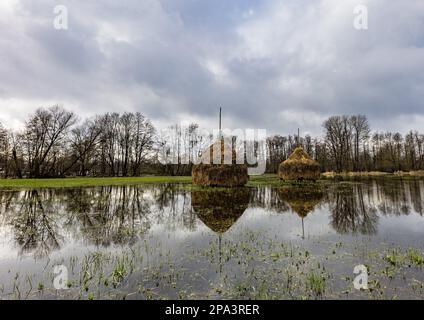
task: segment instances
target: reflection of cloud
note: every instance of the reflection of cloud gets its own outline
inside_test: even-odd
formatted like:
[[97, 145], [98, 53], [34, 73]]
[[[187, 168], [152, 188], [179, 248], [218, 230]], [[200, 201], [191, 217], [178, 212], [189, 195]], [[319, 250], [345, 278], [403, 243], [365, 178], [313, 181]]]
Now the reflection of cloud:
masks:
[[406, 235], [411, 236], [413, 235], [422, 237], [422, 235], [424, 228], [424, 218], [416, 214], [413, 214], [406, 217], [404, 216], [386, 216], [381, 218], [379, 222], [379, 228], [384, 229], [387, 234], [393, 235], [397, 234], [403, 237]]
[[[239, 230], [257, 230], [265, 232], [269, 236], [277, 235], [278, 239], [287, 240], [298, 240], [300, 235], [302, 235], [302, 231], [301, 218], [294, 214], [270, 214], [270, 212], [264, 209], [258, 208], [249, 208], [243, 216], [239, 226]], [[305, 224], [305, 236], [308, 238], [318, 238], [330, 234], [335, 233], [334, 229], [328, 224], [328, 210], [326, 206], [323, 206], [314, 210], [313, 214], [308, 215], [304, 220]]]

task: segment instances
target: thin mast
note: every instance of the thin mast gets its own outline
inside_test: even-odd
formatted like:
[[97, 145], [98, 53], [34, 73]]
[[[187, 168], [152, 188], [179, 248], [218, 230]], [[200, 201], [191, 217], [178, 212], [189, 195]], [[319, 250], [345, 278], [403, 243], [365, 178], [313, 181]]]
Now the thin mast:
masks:
[[298, 127], [298, 147], [300, 147], [300, 130]]
[[220, 106], [219, 113], [219, 135], [221, 139], [222, 136], [222, 109]]
[[222, 109], [220, 106], [219, 117], [219, 129], [221, 132], [222, 128]]

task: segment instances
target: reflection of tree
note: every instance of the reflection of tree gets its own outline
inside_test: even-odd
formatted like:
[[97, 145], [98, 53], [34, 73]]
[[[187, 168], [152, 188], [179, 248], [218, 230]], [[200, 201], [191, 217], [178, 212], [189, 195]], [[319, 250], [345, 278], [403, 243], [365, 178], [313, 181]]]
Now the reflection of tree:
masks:
[[344, 234], [348, 233], [375, 234], [378, 221], [377, 209], [369, 203], [369, 198], [367, 202], [364, 197], [365, 191], [363, 185], [359, 184], [344, 186], [343, 191], [339, 191], [329, 194], [329, 203], [332, 220], [331, 224], [338, 233]]
[[286, 202], [279, 196], [278, 189], [273, 188], [257, 187], [252, 190], [250, 198], [250, 206], [259, 208], [263, 208], [267, 210], [276, 212], [280, 213], [282, 212], [286, 212], [290, 210], [290, 208]]
[[[42, 257], [49, 254], [53, 250], [59, 248], [59, 241], [61, 237], [58, 234], [58, 230], [57, 221], [55, 221], [54, 209], [50, 198], [48, 201], [42, 202], [42, 198], [38, 191], [33, 190], [31, 191], [25, 191], [23, 196], [20, 200], [21, 204], [20, 209], [17, 211], [12, 219], [11, 224], [14, 229], [14, 233], [16, 241], [21, 248], [21, 253], [34, 252], [35, 257]], [[43, 195], [43, 197], [51, 198], [50, 197], [47, 190]]]
[[153, 196], [159, 212], [159, 217], [161, 223], [167, 223], [168, 227], [174, 230], [182, 225], [189, 230], [195, 230], [196, 226], [196, 216], [192, 209], [190, 201], [190, 194], [178, 188], [174, 185], [168, 184], [164, 184], [153, 189]]
[[377, 181], [375, 186], [377, 194], [382, 200], [379, 205], [379, 209], [383, 214], [400, 215], [406, 215], [410, 214], [411, 209], [410, 202], [408, 197], [409, 189], [409, 184], [405, 185], [400, 181]]
[[422, 180], [414, 180], [409, 184], [411, 193], [411, 199], [414, 210], [422, 216], [424, 215], [424, 181]]
[[68, 241], [83, 241], [89, 244], [108, 246], [112, 244], [127, 244], [132, 243], [145, 236], [152, 224], [163, 224], [172, 230], [184, 228], [194, 229], [196, 224], [196, 217], [191, 208], [190, 194], [177, 188], [165, 185], [159, 186], [120, 186], [93, 188], [55, 189], [34, 191], [0, 192], [0, 226], [11, 225], [13, 236], [24, 252], [35, 251], [37, 255], [45, 254], [59, 246], [59, 242], [66, 236]]
[[[163, 184], [152, 186], [130, 186], [91, 188], [20, 191], [0, 191], [0, 228], [5, 231], [5, 236], [11, 235], [23, 253], [31, 252], [36, 256], [45, 255], [57, 248], [65, 241], [81, 240], [88, 244], [108, 246], [112, 244], [128, 244], [143, 238], [153, 225], [160, 224], [170, 231], [185, 229], [194, 231], [200, 220], [221, 237], [242, 215], [248, 206], [262, 208], [269, 211], [284, 212], [292, 210], [303, 218], [318, 207], [323, 193], [295, 188], [293, 192], [282, 189], [262, 187], [227, 190], [215, 189], [187, 192], [177, 186]], [[331, 215], [331, 224], [338, 233], [351, 233], [374, 234], [377, 228], [378, 214], [389, 215], [398, 215], [416, 212], [423, 215], [424, 199], [424, 184], [423, 180], [397, 181], [377, 180], [370, 183], [358, 184], [341, 184], [338, 190], [325, 192]]]
[[384, 214], [401, 215], [407, 215], [411, 213], [412, 209], [422, 216], [424, 213], [424, 196], [423, 192], [424, 188], [424, 180], [418, 180], [400, 181], [396, 180], [387, 182], [381, 181], [377, 182], [375, 188], [378, 195], [382, 200], [379, 206], [380, 211]]
[[67, 194], [67, 211], [74, 214], [69, 217], [67, 225], [71, 227], [76, 224], [79, 229], [74, 231], [82, 234], [84, 239], [90, 243], [106, 246], [113, 244], [123, 244], [132, 243], [143, 237], [154, 224], [163, 224], [172, 230], [183, 227], [190, 229], [195, 229], [195, 216], [191, 210], [189, 194], [173, 186], [164, 184], [159, 186], [121, 186], [81, 189], [70, 190]]
[[107, 246], [113, 243], [118, 244], [132, 243], [149, 230], [150, 226], [149, 216], [151, 203], [143, 198], [144, 191], [139, 187], [127, 186], [122, 186], [118, 187], [104, 187], [93, 189], [79, 189], [73, 190], [68, 193], [67, 211], [73, 214], [67, 224], [70, 225], [74, 224], [76, 219], [79, 223], [79, 231], [86, 240], [97, 245]]

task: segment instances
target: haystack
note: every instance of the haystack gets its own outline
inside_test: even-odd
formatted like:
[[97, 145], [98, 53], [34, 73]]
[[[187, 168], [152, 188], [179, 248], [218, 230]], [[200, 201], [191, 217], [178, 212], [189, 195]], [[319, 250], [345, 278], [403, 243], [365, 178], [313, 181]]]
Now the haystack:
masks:
[[310, 158], [308, 154], [300, 147], [297, 147], [287, 160], [281, 163], [279, 169], [279, 175], [280, 179], [285, 180], [294, 180], [299, 181], [306, 180], [317, 181], [320, 177], [320, 166], [317, 162]]
[[323, 200], [324, 194], [321, 189], [317, 188], [306, 188], [301, 187], [297, 188], [282, 188], [278, 190], [278, 192], [280, 199], [286, 202], [295, 213], [297, 213], [299, 217], [304, 218], [311, 212], [313, 211], [318, 204]]
[[223, 138], [210, 146], [203, 154], [201, 158], [201, 163], [193, 166], [192, 175], [193, 183], [197, 185], [217, 187], [235, 187], [244, 186], [249, 180], [247, 164], [236, 164], [236, 152], [230, 144], [225, 144]]
[[249, 203], [250, 195], [249, 189], [243, 188], [238, 189], [232, 189], [232, 191], [193, 191], [191, 194], [191, 201], [193, 210], [201, 221], [209, 228], [216, 233], [222, 234], [229, 230], [243, 214], [247, 208]]

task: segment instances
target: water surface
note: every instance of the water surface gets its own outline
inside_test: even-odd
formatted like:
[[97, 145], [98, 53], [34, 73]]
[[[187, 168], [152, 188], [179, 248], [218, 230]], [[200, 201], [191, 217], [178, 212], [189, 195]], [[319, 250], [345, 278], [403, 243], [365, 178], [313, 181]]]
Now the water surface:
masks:
[[[3, 298], [102, 298], [121, 299], [208, 298], [420, 298], [424, 287], [421, 266], [418, 259], [415, 264], [411, 253], [422, 254], [424, 230], [424, 180], [395, 181], [387, 180], [336, 183], [324, 189], [290, 187], [278, 188], [264, 187], [235, 189], [190, 189], [182, 185], [122, 186], [69, 189], [52, 189], [0, 191], [0, 292]], [[373, 291], [360, 292], [352, 288], [353, 269], [358, 263], [369, 266]], [[54, 290], [54, 265], [65, 265], [69, 270], [68, 290]], [[386, 256], [393, 255], [395, 263]]]

